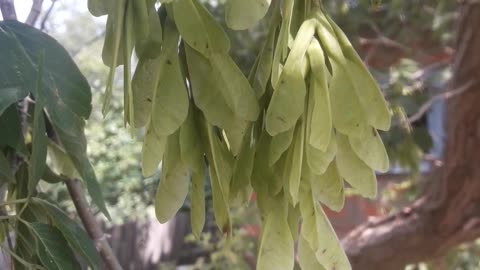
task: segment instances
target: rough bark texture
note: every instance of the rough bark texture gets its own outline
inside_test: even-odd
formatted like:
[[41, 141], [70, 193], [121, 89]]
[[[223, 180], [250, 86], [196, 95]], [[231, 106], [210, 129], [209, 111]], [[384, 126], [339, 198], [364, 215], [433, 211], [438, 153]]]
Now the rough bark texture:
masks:
[[452, 89], [459, 88], [470, 82], [469, 90], [447, 101], [447, 140], [443, 166], [432, 173], [422, 196], [415, 202], [398, 213], [367, 222], [353, 231], [342, 240], [354, 270], [392, 270], [403, 269], [406, 264], [432, 259], [441, 255], [449, 249], [462, 242], [471, 241], [480, 236], [480, 82], [480, 36], [477, 31], [480, 24], [480, 1], [465, 1], [460, 8], [460, 17], [453, 72]]

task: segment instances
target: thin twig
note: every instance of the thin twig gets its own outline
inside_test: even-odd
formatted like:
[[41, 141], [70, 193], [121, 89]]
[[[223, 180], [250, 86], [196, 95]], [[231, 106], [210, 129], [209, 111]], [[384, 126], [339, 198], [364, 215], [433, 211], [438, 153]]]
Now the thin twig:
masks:
[[445, 100], [459, 95], [467, 91], [472, 86], [478, 81], [474, 80], [470, 80], [463, 85], [453, 90], [438, 94], [434, 96], [422, 105], [417, 112], [409, 117], [408, 116], [408, 121], [409, 123], [413, 123], [419, 120], [434, 104], [436, 102], [440, 100]]
[[25, 22], [25, 23], [29, 25], [34, 26], [41, 12], [43, 3], [44, 0], [33, 0], [33, 3], [29, 14]]
[[86, 230], [95, 243], [95, 244], [101, 255], [106, 265], [109, 270], [122, 270], [122, 268], [111, 248], [102, 230], [98, 224], [96, 220], [89, 207], [89, 205], [85, 198], [81, 184], [79, 180], [71, 180], [66, 181], [67, 188], [77, 211], [82, 222]]
[[0, 0], [0, 10], [2, 14], [4, 20], [17, 20], [16, 9], [15, 11], [14, 1], [12, 0]]
[[41, 31], [44, 31], [45, 29], [46, 23], [49, 18], [51, 13], [53, 10], [54, 6], [57, 1], [56, 0], [52, 0], [51, 3], [51, 4], [43, 17], [41, 21], [40, 28]]

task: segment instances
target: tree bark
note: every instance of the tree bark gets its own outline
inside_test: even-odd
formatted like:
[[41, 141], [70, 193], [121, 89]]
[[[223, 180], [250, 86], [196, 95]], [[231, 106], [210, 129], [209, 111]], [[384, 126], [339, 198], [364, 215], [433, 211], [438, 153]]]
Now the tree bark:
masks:
[[15, 20], [17, 19], [16, 12], [13, 0], [0, 0], [0, 10], [2, 13], [3, 19], [6, 20]]
[[95, 217], [91, 211], [88, 203], [83, 192], [82, 186], [79, 180], [70, 179], [66, 181], [67, 188], [71, 197], [78, 214], [83, 224], [85, 229], [95, 244], [108, 270], [121, 270], [123, 269], [115, 255], [112, 250], [106, 238]]
[[471, 241], [480, 236], [480, 90], [480, 36], [477, 32], [480, 24], [480, 1], [467, 0], [460, 6], [460, 14], [451, 88], [455, 89], [470, 84], [465, 92], [447, 101], [447, 138], [443, 166], [437, 169], [429, 175], [428, 185], [422, 195], [416, 202], [397, 213], [368, 222], [360, 226], [345, 237], [342, 241], [354, 270], [391, 270], [404, 269], [405, 265], [435, 258], [443, 254], [451, 248], [463, 242]]

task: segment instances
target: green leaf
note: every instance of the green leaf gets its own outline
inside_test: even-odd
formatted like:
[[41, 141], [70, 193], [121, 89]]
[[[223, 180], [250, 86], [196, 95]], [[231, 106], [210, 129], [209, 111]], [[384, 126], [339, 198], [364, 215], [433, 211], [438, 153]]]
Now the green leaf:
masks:
[[254, 122], [257, 119], [260, 109], [254, 92], [245, 76], [229, 55], [225, 53], [212, 53], [210, 58], [213, 67], [213, 71], [217, 76], [216, 82], [218, 83], [218, 87], [222, 92], [223, 96], [227, 103], [237, 117]]
[[298, 261], [301, 269], [304, 270], [325, 270], [321, 264], [318, 261], [315, 256], [315, 253], [310, 246], [307, 240], [302, 236], [299, 237], [298, 246]]
[[206, 131], [205, 131], [208, 141], [207, 145], [208, 145], [207, 157], [209, 164], [213, 198], [213, 204], [217, 226], [224, 232], [230, 234], [231, 230], [231, 224], [228, 206], [229, 200], [229, 191], [233, 170], [233, 157], [228, 151], [226, 145], [222, 143], [216, 134], [213, 127], [206, 123], [205, 124]]
[[330, 83], [331, 103], [333, 124], [336, 129], [341, 132], [348, 135], [355, 135], [362, 131], [361, 127], [366, 121], [363, 108], [361, 106], [355, 91], [353, 83], [345, 70], [344, 66], [339, 65], [337, 62], [331, 61], [333, 72], [333, 76]]
[[[86, 140], [83, 132], [84, 124], [84, 119], [88, 118], [91, 112], [91, 94], [89, 84], [67, 52], [58, 42], [46, 34], [28, 25], [15, 21], [0, 22], [0, 27], [14, 35], [23, 49], [26, 57], [32, 67], [38, 64], [40, 52], [43, 52], [45, 59], [43, 66], [44, 70], [42, 78], [42, 85], [38, 97], [45, 101], [45, 106], [53, 126], [60, 141], [85, 183], [93, 201], [107, 217], [109, 217], [98, 182], [92, 167], [88, 160], [86, 153]], [[32, 72], [26, 65], [25, 69], [31, 76]]]
[[195, 118], [195, 108], [193, 104], [191, 104], [189, 110], [188, 115], [186, 120], [183, 124], [180, 129], [180, 146], [181, 158], [184, 164], [186, 164], [190, 169], [198, 174], [203, 174], [205, 167], [204, 155], [204, 151], [201, 139], [199, 136], [199, 132]]
[[349, 136], [349, 141], [352, 148], [358, 157], [364, 162], [371, 168], [378, 171], [383, 172], [387, 172], [389, 168], [389, 160], [388, 155], [381, 138], [376, 129], [368, 125], [364, 125], [365, 130], [361, 132], [359, 136]]
[[324, 204], [332, 210], [338, 212], [343, 208], [344, 204], [344, 181], [340, 176], [335, 162], [331, 162], [329, 166], [326, 170], [322, 175], [315, 175], [310, 179], [311, 183], [311, 187], [314, 199]]
[[195, 0], [178, 0], [173, 3], [173, 11], [176, 25], [182, 37], [188, 45], [208, 58], [210, 51], [228, 52], [230, 47], [230, 43], [228, 38], [223, 30], [208, 11], [200, 4]]
[[248, 131], [248, 127], [251, 123], [251, 122], [244, 120], [240, 119], [236, 116], [234, 125], [228, 129], [224, 129], [224, 137], [226, 140], [230, 151], [231, 151], [234, 156], [238, 156], [238, 155], [241, 150], [242, 144], [246, 135]]
[[152, 59], [146, 58], [140, 59], [132, 79], [132, 84], [134, 116], [134, 121], [135, 127], [142, 127], [148, 124], [153, 107], [152, 105], [154, 92], [158, 85], [161, 64], [160, 57]]
[[391, 123], [391, 115], [384, 97], [375, 80], [365, 66], [363, 62], [348, 39], [348, 38], [333, 20], [327, 16], [326, 17], [329, 23], [333, 29], [340, 43], [344, 54], [348, 60], [346, 64], [348, 69], [349, 74], [356, 83], [355, 89], [362, 105], [366, 112], [368, 123], [378, 129], [385, 130], [389, 130]]
[[33, 194], [40, 179], [41, 178], [46, 167], [47, 149], [47, 139], [43, 108], [44, 104], [44, 100], [39, 94], [41, 87], [41, 82], [43, 75], [43, 67], [44, 57], [42, 51], [39, 66], [39, 70], [37, 76], [37, 84], [35, 93], [36, 99], [33, 118], [32, 145], [32, 151], [29, 162], [29, 177], [28, 190], [29, 194]]
[[174, 216], [183, 204], [188, 193], [190, 178], [189, 171], [181, 159], [179, 139], [179, 132], [176, 132], [168, 137], [164, 158], [162, 162], [162, 169], [160, 179], [155, 198], [155, 211], [157, 219], [162, 223], [165, 223]]
[[53, 164], [57, 174], [66, 176], [70, 178], [75, 178], [79, 177], [78, 173], [75, 168], [70, 158], [60, 146], [53, 142], [49, 140], [47, 150], [47, 154]]
[[287, 57], [288, 49], [288, 44], [290, 33], [290, 29], [292, 18], [294, 4], [295, 0], [284, 0], [282, 8], [282, 17], [281, 25], [274, 53], [272, 68], [271, 81], [272, 86], [276, 86], [280, 77], [282, 69], [282, 65]]
[[293, 207], [291, 203], [288, 206], [288, 215], [287, 219], [292, 237], [293, 240], [296, 241], [298, 237], [299, 228], [299, 224], [301, 217], [299, 206]]
[[19, 113], [16, 106], [12, 105], [13, 106], [8, 107], [2, 115], [0, 115], [0, 130], [3, 130], [0, 133], [0, 146], [9, 146], [14, 149], [28, 156], [27, 150], [25, 145], [21, 127]]
[[300, 65], [314, 36], [315, 31], [315, 27], [317, 24], [317, 20], [314, 18], [310, 18], [302, 23], [301, 27], [298, 31], [294, 41], [291, 47], [291, 50], [288, 56], [284, 67], [284, 71], [291, 72], [295, 70], [299, 70], [301, 66]]
[[113, 89], [113, 82], [115, 74], [115, 70], [117, 66], [123, 64], [123, 59], [119, 56], [123, 55], [124, 49], [122, 39], [122, 30], [124, 25], [124, 21], [126, 5], [126, 0], [116, 1], [115, 5], [111, 5], [107, 19], [105, 36], [103, 49], [102, 50], [102, 59], [104, 64], [110, 68], [107, 80], [104, 100], [102, 108], [102, 113], [105, 117], [109, 110], [111, 97]]
[[286, 157], [286, 162], [284, 168], [284, 176], [288, 181], [288, 189], [294, 206], [298, 203], [298, 196], [302, 171], [302, 166], [304, 153], [305, 137], [305, 130], [304, 121], [302, 121], [296, 126], [292, 143]]
[[4, 86], [0, 84], [0, 115], [2, 115], [7, 108], [11, 105], [27, 96], [28, 92], [25, 91], [21, 88], [13, 87], [5, 88], [1, 88]]
[[184, 77], [181, 72], [179, 60], [177, 50], [178, 52], [177, 44], [178, 46], [179, 35], [172, 21], [167, 19], [164, 34], [165, 38], [160, 59], [160, 71], [158, 83], [154, 96], [153, 107], [151, 119], [151, 123], [156, 133], [162, 136], [166, 136], [171, 134], [177, 130], [183, 122], [187, 116], [188, 112], [189, 101]]
[[342, 48], [337, 38], [336, 34], [330, 25], [322, 11], [319, 9], [315, 12], [315, 16], [318, 21], [316, 28], [316, 32], [325, 51], [329, 58], [333, 59], [336, 62], [342, 65], [345, 64], [345, 57], [343, 54]]
[[[141, 0], [136, 1], [132, 1], [133, 19], [134, 17], [133, 23], [133, 27], [135, 31], [135, 43], [141, 40], [147, 39], [149, 34], [151, 33], [150, 26], [150, 17], [155, 18], [156, 16], [156, 21], [151, 21], [157, 22], [160, 27], [160, 34], [161, 32], [161, 26], [159, 18], [156, 12], [154, 2], [152, 5], [148, 5], [153, 1]], [[153, 16], [149, 17], [150, 12]], [[157, 30], [159, 29], [154, 29]]]
[[313, 39], [308, 49], [308, 54], [310, 62], [311, 72], [309, 100], [313, 101], [311, 114], [311, 123], [309, 133], [309, 138], [308, 143], [314, 147], [322, 151], [326, 151], [329, 144], [332, 133], [332, 122], [330, 98], [327, 83], [327, 68], [325, 64], [325, 57], [322, 49], [319, 43], [316, 39]]
[[[287, 219], [287, 212], [284, 206], [284, 203], [276, 203], [272, 205], [273, 208], [267, 216], [264, 224], [261, 238], [258, 250], [258, 256], [256, 269], [267, 270], [291, 270], [294, 266], [294, 243]], [[283, 194], [279, 194], [278, 197], [283, 197]]]
[[[271, 138], [265, 130], [260, 136], [259, 140], [256, 144], [255, 155], [252, 174], [251, 183], [256, 193], [257, 199], [257, 204], [262, 215], [262, 218], [266, 216], [268, 212], [270, 203], [270, 199], [272, 198], [271, 194], [275, 194], [279, 192], [270, 192], [268, 184], [273, 181], [278, 181], [278, 179], [274, 177], [273, 169], [269, 166], [268, 162], [269, 158], [269, 147], [271, 140]], [[280, 182], [280, 186], [284, 185]]]
[[313, 200], [312, 193], [307, 183], [303, 183], [301, 188], [300, 197], [300, 209], [303, 219], [301, 230], [301, 235], [308, 243], [312, 251], [315, 251], [315, 256], [320, 264], [326, 269], [341, 269], [350, 270], [352, 269], [345, 253], [333, 229], [320, 204]]
[[264, 17], [268, 10], [271, 2], [271, 0], [230, 0], [226, 2], [225, 11], [225, 18], [227, 26], [235, 30], [244, 30], [252, 27], [260, 20]]
[[2, 151], [0, 151], [0, 180], [2, 183], [11, 182], [9, 183], [14, 183], [15, 182], [14, 177], [11, 170], [9, 162], [6, 158]]
[[282, 72], [276, 88], [270, 101], [266, 114], [266, 129], [271, 136], [274, 136], [282, 132], [284, 132], [294, 127], [295, 124], [304, 111], [305, 106], [306, 86], [301, 71], [297, 69], [290, 72]]
[[84, 181], [86, 185], [93, 202], [97, 205], [102, 213], [110, 220], [110, 217], [103, 198], [101, 188], [96, 178], [93, 168], [88, 159], [86, 152], [86, 140], [83, 131], [84, 122], [73, 114], [66, 110], [64, 110], [62, 115], [51, 113], [50, 116], [56, 132], [65, 150], [80, 176]]
[[42, 176], [46, 166], [47, 149], [48, 141], [45, 131], [45, 124], [41, 102], [37, 101], [35, 105], [35, 110], [33, 123], [32, 146], [32, 153], [30, 157], [29, 164], [29, 184], [28, 186], [29, 194], [32, 194], [35, 190], [39, 180]]
[[0, 52], [0, 63], [10, 63], [7, 65], [2, 65], [0, 68], [0, 116], [8, 106], [25, 97], [29, 94], [29, 90], [35, 89], [35, 84], [36, 72], [24, 49], [15, 34], [13, 33], [5, 22], [0, 22]]
[[355, 90], [357, 95], [364, 110], [366, 118], [368, 123], [378, 129], [385, 130], [383, 131], [389, 130], [391, 123], [391, 115], [386, 102], [380, 89], [376, 82], [359, 58], [357, 61], [348, 60], [345, 67], [346, 67], [351, 80], [355, 82]]
[[[251, 178], [254, 164], [255, 146], [252, 144], [250, 136], [252, 131], [252, 125], [247, 130], [247, 134], [244, 140], [243, 140], [241, 149], [239, 154], [235, 160], [233, 168], [233, 173], [231, 185], [230, 190], [230, 198], [237, 198], [242, 192], [249, 188], [251, 182]], [[250, 198], [244, 198], [247, 200]]]
[[368, 198], [375, 198], [377, 193], [377, 183], [374, 171], [359, 158], [352, 149], [347, 137], [339, 132], [336, 133], [338, 148], [336, 159], [337, 164], [340, 175], [354, 188], [362, 195]]
[[92, 15], [97, 17], [105, 15], [108, 13], [108, 7], [109, 1], [101, 0], [88, 0], [88, 9], [89, 11]]
[[203, 56], [186, 44], [185, 49], [187, 60], [193, 99], [197, 107], [203, 112], [207, 121], [211, 124], [227, 130], [234, 128], [237, 121], [232, 109], [228, 106], [220, 90], [215, 82], [217, 76], [214, 72], [213, 68], [208, 59]]
[[[163, 40], [163, 32], [161, 22], [159, 16], [155, 7], [155, 2], [151, 1], [148, 1], [150, 6], [147, 7], [148, 11], [148, 21], [145, 25], [140, 22], [136, 21], [137, 27], [148, 28], [148, 32], [147, 36], [143, 39], [140, 37], [135, 37], [138, 39], [135, 46], [136, 53], [139, 59], [151, 58], [155, 58], [159, 56], [161, 52], [161, 47]], [[133, 2], [146, 2], [143, 0], [141, 1], [135, 1]]]
[[269, 165], [272, 166], [279, 160], [282, 155], [290, 146], [291, 145], [295, 129], [296, 128], [292, 128], [275, 136], [273, 136], [270, 144], [269, 155]]
[[158, 135], [153, 128], [152, 129], [150, 124], [146, 127], [146, 131], [143, 142], [142, 151], [142, 172], [143, 176], [147, 177], [153, 175], [157, 170], [160, 162], [164, 154], [167, 141], [167, 137]]
[[272, 70], [272, 66], [274, 53], [276, 32], [276, 24], [280, 17], [276, 12], [275, 16], [272, 21], [265, 44], [264, 44], [258, 57], [258, 64], [256, 67], [255, 74], [253, 80], [252, 86], [256, 94], [257, 98], [261, 98], [264, 94], [269, 81]]
[[102, 268], [102, 264], [101, 259], [92, 240], [90, 238], [88, 234], [75, 222], [68, 217], [64, 212], [54, 205], [44, 200], [39, 199], [35, 199], [34, 202], [38, 204], [46, 210], [48, 214], [52, 219], [55, 227], [59, 229], [65, 238], [75, 251], [82, 256], [91, 268], [95, 270]]
[[82, 269], [76, 260], [73, 252], [65, 239], [59, 230], [52, 226], [41, 223], [35, 222], [28, 225], [32, 232], [38, 240], [38, 252], [41, 263], [49, 270]]
[[321, 151], [314, 147], [310, 144], [306, 144], [306, 153], [307, 163], [309, 167], [313, 173], [318, 175], [323, 174], [331, 163], [335, 156], [337, 152], [337, 145], [336, 140], [332, 131], [330, 142], [325, 152]]
[[205, 174], [204, 169], [201, 173], [192, 172], [192, 179], [190, 195], [191, 205], [191, 222], [192, 232], [198, 240], [205, 224], [205, 191]]
[[[51, 111], [56, 108], [67, 107], [75, 114], [83, 118], [88, 118], [92, 109], [91, 102], [91, 94], [89, 84], [65, 49], [54, 39], [41, 31], [30, 26], [16, 21], [4, 21], [0, 23], [0, 27], [15, 35], [19, 42], [23, 47], [30, 61], [29, 65], [38, 65], [39, 61], [40, 52], [44, 51], [45, 60], [43, 64], [44, 74], [42, 81], [42, 89], [41, 94], [47, 102], [47, 106]], [[30, 77], [32, 81], [28, 86], [33, 86], [36, 76]], [[22, 74], [25, 67], [19, 66], [20, 71]], [[63, 106], [58, 106], [58, 103], [63, 104]], [[37, 73], [33, 70], [29, 72]], [[53, 102], [48, 102], [51, 98]], [[35, 89], [31, 87], [30, 90]]]

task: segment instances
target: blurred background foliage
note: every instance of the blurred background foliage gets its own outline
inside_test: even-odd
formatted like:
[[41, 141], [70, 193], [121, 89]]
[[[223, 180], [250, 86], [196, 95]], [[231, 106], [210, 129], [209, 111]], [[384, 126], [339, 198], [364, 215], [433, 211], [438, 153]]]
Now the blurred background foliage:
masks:
[[[417, 176], [441, 159], [443, 144], [443, 106], [441, 101], [433, 103], [423, 115], [418, 113], [427, 101], [448, 90], [450, 74], [449, 63], [453, 52], [457, 2], [449, 0], [323, 0], [323, 6], [345, 31], [378, 81], [391, 107], [394, 117], [392, 130], [381, 133], [387, 148], [392, 166], [391, 174], [402, 173], [409, 175], [404, 181], [387, 184], [379, 201], [387, 213], [415, 198], [418, 188]], [[152, 218], [152, 205], [155, 189], [158, 182], [158, 175], [145, 179], [141, 176], [140, 159], [142, 130], [133, 132], [124, 128], [122, 110], [122, 84], [119, 80], [112, 101], [112, 110], [104, 120], [100, 110], [108, 71], [101, 59], [105, 19], [92, 17], [86, 9], [86, 3], [73, 0], [53, 1], [51, 14], [38, 22], [38, 26], [56, 38], [65, 46], [88, 79], [92, 87], [94, 111], [87, 124], [88, 152], [102, 186], [114, 223], [120, 224], [130, 220]], [[236, 235], [229, 241], [221, 240], [220, 234], [214, 230], [207, 231], [197, 245], [211, 252], [208, 260], [197, 260], [194, 269], [249, 269], [249, 256], [254, 256], [256, 241], [258, 218], [255, 214], [254, 205], [249, 205], [235, 210], [234, 215]], [[254, 28], [244, 31], [226, 30], [232, 41], [231, 53], [238, 64], [247, 75], [264, 38], [268, 20], [263, 20]], [[462, 245], [444, 257], [428, 263], [410, 266], [410, 269], [479, 269], [479, 245]], [[203, 0], [203, 2], [223, 25], [223, 1]], [[56, 188], [50, 192], [54, 198], [64, 202], [64, 207], [69, 208], [65, 188]]]

